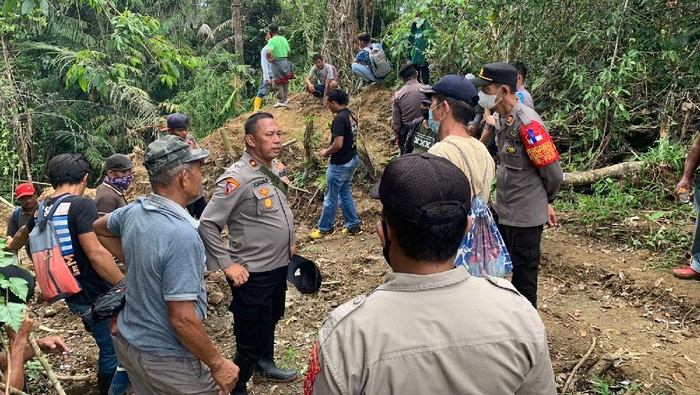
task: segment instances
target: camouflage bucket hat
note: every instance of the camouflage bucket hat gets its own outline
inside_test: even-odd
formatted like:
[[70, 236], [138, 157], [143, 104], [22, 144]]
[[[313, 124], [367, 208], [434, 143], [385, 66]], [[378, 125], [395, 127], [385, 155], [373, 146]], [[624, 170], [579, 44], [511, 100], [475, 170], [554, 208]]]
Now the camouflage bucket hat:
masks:
[[173, 135], [167, 135], [155, 141], [149, 145], [145, 153], [144, 160], [144, 164], [148, 171], [149, 176], [156, 176], [176, 167], [182, 164], [192, 162], [206, 158], [209, 154], [209, 150], [197, 149], [193, 150], [185, 140]]

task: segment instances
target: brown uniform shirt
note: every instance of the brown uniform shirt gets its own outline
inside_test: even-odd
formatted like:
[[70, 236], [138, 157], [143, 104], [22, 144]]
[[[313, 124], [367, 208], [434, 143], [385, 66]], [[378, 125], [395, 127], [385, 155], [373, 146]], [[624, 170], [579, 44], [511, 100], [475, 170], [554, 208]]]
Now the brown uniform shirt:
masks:
[[421, 100], [426, 96], [418, 90], [421, 88], [426, 88], [427, 86], [420, 83], [416, 80], [410, 80], [394, 94], [392, 101], [392, 127], [394, 131], [398, 133], [402, 125], [408, 125], [414, 123], [416, 119], [422, 118], [421, 105]]

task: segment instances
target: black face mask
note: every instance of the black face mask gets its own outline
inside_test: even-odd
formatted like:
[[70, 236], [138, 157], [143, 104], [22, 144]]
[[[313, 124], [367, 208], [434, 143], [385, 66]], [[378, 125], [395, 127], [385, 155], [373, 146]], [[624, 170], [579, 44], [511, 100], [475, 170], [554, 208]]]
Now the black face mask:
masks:
[[386, 221], [381, 221], [382, 226], [384, 235], [385, 242], [382, 251], [384, 257], [387, 263], [390, 267], [392, 267], [389, 253], [390, 245], [391, 242], [388, 237], [388, 230]]
[[427, 120], [429, 119], [429, 112], [430, 112], [429, 108], [423, 108], [422, 110], [421, 108], [422, 116], [425, 120]]

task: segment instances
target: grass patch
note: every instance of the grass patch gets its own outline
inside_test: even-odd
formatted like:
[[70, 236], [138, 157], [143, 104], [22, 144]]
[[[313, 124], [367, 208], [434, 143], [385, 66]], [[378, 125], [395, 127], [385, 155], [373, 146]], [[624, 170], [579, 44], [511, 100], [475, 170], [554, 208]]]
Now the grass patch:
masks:
[[585, 191], [562, 191], [554, 207], [559, 211], [570, 214], [569, 226], [575, 229], [585, 228], [585, 232], [594, 236], [606, 239], [613, 239], [636, 248], [646, 248], [658, 252], [660, 257], [657, 261], [650, 263], [651, 267], [666, 269], [683, 263], [690, 249], [693, 234], [687, 230], [695, 222], [695, 213], [692, 205], [681, 203], [673, 197], [674, 184], [680, 179], [685, 152], [679, 144], [663, 140], [649, 152], [637, 158], [645, 163], [645, 169], [641, 174], [631, 175], [621, 180], [615, 180], [608, 178], [598, 181]]

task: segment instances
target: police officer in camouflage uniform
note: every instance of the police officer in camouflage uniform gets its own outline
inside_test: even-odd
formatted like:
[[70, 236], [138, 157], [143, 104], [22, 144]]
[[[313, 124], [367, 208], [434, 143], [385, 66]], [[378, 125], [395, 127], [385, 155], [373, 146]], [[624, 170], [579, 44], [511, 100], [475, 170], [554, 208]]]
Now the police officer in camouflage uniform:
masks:
[[507, 63], [491, 63], [483, 66], [473, 82], [475, 86], [480, 87], [479, 104], [483, 107], [499, 114], [495, 128], [499, 162], [497, 173], [497, 196], [495, 208], [501, 233], [513, 263], [512, 285], [536, 307], [537, 295], [537, 282], [540, 259], [540, 247], [543, 225], [557, 226], [556, 215], [551, 205], [563, 181], [563, 172], [558, 159], [559, 155], [539, 115], [532, 109], [519, 102], [516, 96], [517, 70]]
[[[255, 370], [271, 381], [291, 381], [297, 376], [296, 371], [278, 369], [273, 360], [275, 326], [284, 313], [287, 269], [292, 254], [296, 252], [293, 216], [286, 197], [287, 179], [284, 165], [275, 159], [280, 155], [282, 144], [282, 132], [270, 113], [257, 113], [248, 118], [244, 126], [246, 149], [240, 160], [227, 169], [217, 181], [216, 189], [200, 220], [199, 232], [206, 249], [208, 270], [223, 270], [227, 277], [233, 297], [229, 310], [233, 313], [234, 321], [233, 327], [237, 345], [235, 361], [240, 368], [239, 380], [232, 394], [247, 394], [246, 384]], [[221, 233], [226, 225], [229, 231], [228, 248], [222, 242]]]
[[468, 214], [471, 206], [470, 185], [464, 173], [447, 159], [426, 153], [401, 156], [386, 166], [378, 191], [382, 206], [382, 221], [377, 224], [377, 232], [383, 247], [383, 253], [392, 270], [384, 282], [367, 297], [359, 296], [335, 309], [323, 323], [313, 351], [305, 385], [306, 393], [318, 395], [404, 394], [556, 394], [556, 387], [547, 345], [546, 331], [537, 311], [504, 279], [487, 277], [479, 278], [470, 276], [463, 266], [454, 267], [455, 255], [469, 224]]

